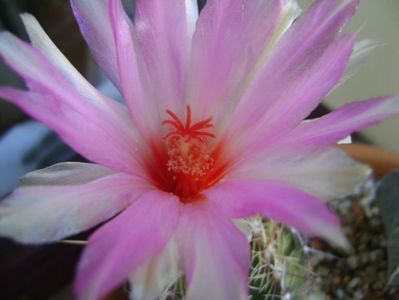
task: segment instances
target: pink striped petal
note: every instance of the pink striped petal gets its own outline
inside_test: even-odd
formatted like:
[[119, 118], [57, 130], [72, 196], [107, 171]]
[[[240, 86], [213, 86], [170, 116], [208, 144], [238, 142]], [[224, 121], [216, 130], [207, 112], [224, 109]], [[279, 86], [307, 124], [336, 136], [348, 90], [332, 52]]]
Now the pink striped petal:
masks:
[[184, 89], [191, 39], [198, 14], [197, 4], [195, 0], [136, 0], [135, 26], [140, 46], [151, 80], [154, 84], [154, 90], [158, 92], [159, 102], [165, 106], [161, 109], [170, 109], [178, 112], [179, 109], [184, 109], [182, 102], [184, 98]]
[[1, 33], [0, 38], [0, 52], [7, 64], [23, 77], [31, 92], [26, 92], [7, 87], [0, 88], [0, 96], [16, 104], [29, 114], [54, 130], [73, 148], [87, 158], [111, 168], [128, 172], [135, 172], [139, 168], [137, 143], [139, 144], [140, 139], [126, 109], [116, 102], [103, 98], [97, 102], [98, 98], [94, 99], [84, 98], [46, 58], [36, 49], [8, 33]]
[[248, 82], [256, 65], [260, 63], [263, 52], [267, 49], [282, 13], [282, 1], [276, 0], [269, 1], [259, 0], [208, 0], [206, 5], [201, 12], [193, 39], [192, 54], [192, 63], [189, 76], [188, 102], [199, 117], [199, 119], [208, 117], [212, 114], [216, 120], [222, 115], [226, 113], [226, 105], [231, 105], [237, 101], [244, 87]]
[[89, 46], [92, 53], [98, 64], [114, 83], [118, 88], [120, 85], [119, 80], [119, 76], [116, 58], [116, 52], [115, 45], [113, 41], [113, 36], [111, 22], [109, 17], [108, 6], [109, 0], [99, 0], [95, 1], [79, 0], [70, 0], [74, 15], [80, 27], [81, 32], [86, 41]]
[[219, 207], [210, 201], [205, 200], [181, 206], [181, 219], [178, 226], [177, 238], [185, 272], [186, 279], [188, 286], [186, 300], [207, 299], [229, 300], [240, 299], [247, 299], [248, 295], [248, 273], [250, 265], [250, 252], [248, 240], [244, 236], [219, 209]]
[[179, 210], [178, 200], [173, 195], [158, 191], [154, 191], [145, 194], [113, 220], [103, 226], [90, 237], [79, 264], [75, 288], [81, 299], [89, 300], [100, 299], [124, 281], [128, 279], [129, 275], [155, 255], [162, 251], [176, 228]]
[[21, 15], [21, 17], [32, 44], [37, 49], [47, 58], [72, 85], [76, 88], [79, 93], [92, 100], [101, 102], [103, 97], [73, 66], [50, 39], [35, 17], [29, 14], [25, 13]]
[[[337, 84], [344, 73], [347, 63], [351, 55], [353, 46], [355, 41], [353, 36], [345, 36], [332, 44], [326, 51], [319, 60], [309, 66], [307, 70], [300, 72], [293, 70], [291, 75], [285, 74], [289, 79], [285, 81], [281, 87], [277, 89], [277, 83], [273, 91], [265, 89], [265, 94], [262, 99], [262, 103], [254, 104], [246, 104], [251, 108], [244, 108], [234, 120], [233, 125], [231, 129], [233, 133], [242, 133], [246, 138], [246, 143], [251, 145], [251, 147], [247, 147], [247, 151], [258, 151], [264, 147], [274, 143], [281, 135], [290, 130], [303, 120], [324, 98], [333, 87]], [[272, 104], [263, 99], [274, 100], [278, 100], [276, 103]], [[296, 72], [301, 75], [290, 82], [293, 77]], [[269, 81], [274, 81], [278, 75]], [[269, 86], [267, 82], [265, 88]]]
[[[97, 179], [92, 175], [91, 181], [87, 182], [88, 178], [78, 173], [80, 169], [84, 174], [88, 168], [93, 171], [96, 167], [81, 166], [68, 171], [68, 176], [61, 175], [50, 181], [48, 186], [35, 184], [42, 183], [43, 176], [53, 172], [48, 170], [38, 175], [35, 171], [23, 180], [29, 184], [16, 190], [1, 202], [0, 211], [0, 235], [25, 243], [42, 243], [55, 241], [88, 229], [112, 217], [127, 206], [146, 190], [151, 188], [143, 180], [130, 175], [120, 173], [104, 176], [104, 169], [98, 170]], [[73, 179], [67, 177], [80, 176], [83, 182], [79, 184]], [[65, 178], [70, 185], [55, 184]]]
[[[79, 111], [76, 110], [75, 105], [68, 106], [58, 99], [52, 97], [47, 94], [40, 94], [32, 92], [26, 92], [10, 88], [0, 88], [0, 97], [1, 97], [17, 105], [27, 113], [51, 128], [69, 145], [89, 160], [96, 162], [113, 169], [133, 173], [140, 169], [135, 151], [135, 145], [134, 140], [125, 135], [124, 131], [120, 130], [106, 114], [91, 107], [89, 112], [85, 107]], [[74, 97], [69, 94], [65, 94], [65, 98]], [[84, 106], [85, 102], [80, 103]]]
[[224, 182], [204, 192], [205, 195], [214, 202], [221, 206], [224, 211], [233, 218], [242, 218], [255, 215], [259, 213], [271, 219], [294, 227], [305, 234], [312, 236], [318, 236], [326, 239], [342, 247], [347, 248], [348, 244], [343, 234], [340, 230], [340, 224], [338, 218], [318, 199], [311, 196], [291, 186], [281, 182], [268, 180], [246, 180], [232, 179]]
[[347, 104], [336, 110], [318, 119], [304, 122], [296, 128], [280, 141], [277, 143], [282, 144], [299, 145], [308, 147], [321, 146], [328, 146], [336, 143], [340, 140], [356, 131], [377, 123], [388, 117], [399, 113], [399, 99], [396, 97], [383, 97], [364, 101], [355, 102]]
[[[262, 131], [265, 139], [266, 133], [270, 134], [291, 128], [297, 124], [312, 111], [339, 80], [343, 73], [352, 51], [355, 36], [349, 35], [336, 40], [336, 36], [341, 28], [354, 13], [358, 1], [348, 1], [337, 10], [337, 1], [317, 1], [290, 29], [276, 46], [274, 50], [235, 110], [231, 132], [242, 132], [244, 128], [250, 127], [252, 132], [252, 139], [259, 140]], [[255, 123], [257, 131], [252, 129]]]
[[41, 26], [34, 16], [24, 13], [21, 17], [33, 47], [41, 52], [46, 59], [68, 80], [80, 94], [97, 105], [101, 105], [106, 107], [111, 106], [109, 110], [121, 110], [115, 107], [119, 106], [113, 100], [109, 99], [102, 94], [83, 77], [61, 52], [51, 40]]
[[370, 168], [355, 161], [350, 158], [342, 151], [338, 149], [320, 150], [312, 149], [304, 150], [300, 151], [298, 147], [287, 146], [286, 149], [282, 148], [277, 148], [265, 152], [260, 158], [259, 156], [248, 161], [237, 167], [228, 177], [242, 179], [256, 179], [279, 180], [300, 188], [308, 193], [321, 198], [323, 201], [340, 198], [354, 193], [357, 185], [362, 182], [370, 176], [371, 172]]
[[145, 67], [141, 62], [142, 58], [137, 48], [137, 39], [131, 22], [125, 12], [121, 0], [111, 0], [109, 3], [109, 10], [115, 43], [116, 51], [116, 58], [119, 71], [120, 84], [122, 93], [127, 103], [136, 125], [143, 136], [151, 136], [160, 131], [161, 121], [158, 110], [159, 109], [151, 94], [148, 79], [146, 76]]

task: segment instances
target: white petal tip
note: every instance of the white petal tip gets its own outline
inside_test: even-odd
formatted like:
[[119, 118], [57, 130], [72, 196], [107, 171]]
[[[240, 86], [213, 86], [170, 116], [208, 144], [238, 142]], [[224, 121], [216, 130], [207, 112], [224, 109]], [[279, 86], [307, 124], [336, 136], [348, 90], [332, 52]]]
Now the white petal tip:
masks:
[[334, 238], [334, 239], [332, 242], [332, 244], [338, 247], [348, 253], [354, 250], [347, 238], [342, 234], [339, 236]]
[[27, 21], [36, 20], [36, 19], [32, 14], [24, 12], [25, 13], [22, 13], [19, 15], [23, 22]]
[[28, 13], [22, 13], [21, 12], [20, 17], [27, 31], [28, 35], [31, 35], [30, 30], [32, 30], [32, 28], [39, 27], [40, 27], [38, 20], [32, 15]]

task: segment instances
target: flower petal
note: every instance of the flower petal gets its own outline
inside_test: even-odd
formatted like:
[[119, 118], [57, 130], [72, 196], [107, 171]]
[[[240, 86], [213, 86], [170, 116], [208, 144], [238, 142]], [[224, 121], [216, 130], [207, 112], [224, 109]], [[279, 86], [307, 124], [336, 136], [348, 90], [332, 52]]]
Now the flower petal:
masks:
[[298, 17], [301, 13], [301, 9], [299, 5], [297, 0], [282, 0], [282, 12], [281, 16], [269, 45], [268, 49], [266, 49], [266, 57], [269, 53], [269, 52], [277, 43]]
[[188, 284], [188, 288], [186, 296], [186, 300], [203, 299], [215, 299], [222, 300], [247, 299], [248, 281], [248, 273], [250, 265], [250, 252], [248, 240], [244, 236], [219, 209], [219, 207], [212, 202], [204, 200], [182, 206], [181, 211], [181, 219], [179, 224], [177, 238], [185, 272], [186, 280]]
[[21, 185], [25, 187], [28, 186], [40, 186], [61, 185], [59, 186], [68, 185], [81, 185], [112, 174], [116, 172], [96, 164], [75, 162], [63, 162], [65, 163], [60, 163], [38, 170], [29, 173], [20, 178]]
[[56, 67], [69, 82], [73, 84], [79, 93], [90, 99], [101, 101], [102, 95], [80, 74], [54, 44], [40, 25], [35, 17], [27, 13], [22, 13], [21, 17], [32, 44], [37, 49]]
[[363, 101], [355, 102], [347, 104], [336, 110], [320, 118], [304, 122], [277, 143], [308, 147], [321, 146], [328, 146], [336, 143], [343, 138], [361, 129], [377, 123], [388, 117], [399, 113], [399, 98], [395, 97], [382, 97]]
[[[278, 75], [268, 81], [264, 86], [264, 94], [261, 102], [254, 104], [247, 103], [250, 109], [244, 108], [233, 122], [232, 131], [244, 135], [248, 141], [245, 143], [253, 145], [247, 151], [258, 151], [264, 147], [273, 143], [282, 135], [296, 126], [320, 103], [333, 87], [337, 84], [344, 73], [347, 63], [351, 55], [353, 46], [355, 41], [354, 36], [349, 35], [341, 38], [328, 47], [324, 54], [315, 62], [304, 68], [304, 71], [293, 70], [289, 70], [292, 74], [285, 74], [286, 78], [285, 82], [276, 83], [272, 91], [265, 88], [270, 88], [269, 83], [278, 79]], [[257, 97], [261, 95], [249, 95], [249, 97]], [[300, 77], [296, 77], [295, 73], [300, 74]], [[277, 100], [274, 103], [267, 102]], [[279, 84], [283, 85], [278, 88]]]
[[191, 43], [191, 39], [198, 14], [198, 8], [195, 0], [136, 0], [135, 26], [140, 46], [148, 71], [151, 80], [154, 84], [154, 90], [158, 92], [159, 102], [165, 106], [161, 109], [170, 109], [176, 111], [183, 108], [182, 101], [184, 98], [184, 88], [189, 56], [189, 51]]
[[222, 207], [225, 212], [233, 218], [242, 218], [254, 215], [260, 213], [269, 218], [279, 222], [287, 224], [310, 236], [318, 236], [326, 239], [344, 248], [348, 248], [348, 243], [340, 229], [340, 224], [338, 218], [318, 199], [311, 196], [291, 186], [281, 182], [268, 180], [248, 180], [230, 179], [204, 192], [207, 197]]
[[116, 59], [116, 52], [115, 45], [113, 41], [113, 36], [110, 18], [109, 17], [108, 4], [109, 0], [99, 0], [95, 1], [79, 0], [71, 0], [71, 5], [76, 19], [80, 27], [83, 36], [88, 44], [93, 55], [99, 65], [118, 88], [120, 86], [118, 69]]
[[353, 48], [355, 35], [347, 35], [337, 39], [338, 32], [353, 14], [358, 4], [358, 0], [346, 1], [339, 7], [336, 0], [331, 1], [316, 1], [314, 5], [296, 21], [277, 45], [236, 108], [232, 118], [233, 122], [230, 131], [233, 136], [239, 131], [245, 136], [244, 128], [251, 128], [252, 136], [247, 137], [253, 140], [270, 140], [267, 135], [291, 129], [311, 112], [340, 79], [344, 72]]
[[276, 0], [269, 1], [259, 0], [208, 0], [206, 5], [201, 12], [193, 39], [192, 54], [192, 64], [190, 68], [188, 93], [188, 103], [198, 115], [199, 120], [213, 115], [216, 121], [226, 112], [226, 106], [236, 102], [242, 93], [241, 89], [248, 84], [256, 67], [264, 57], [276, 29], [282, 16], [282, 1]]
[[[52, 169], [28, 174], [24, 181], [29, 183], [26, 187], [19, 188], [1, 202], [0, 211], [0, 235], [9, 237], [24, 243], [39, 243], [55, 241], [88, 229], [110, 218], [128, 205], [146, 190], [151, 188], [141, 179], [125, 174], [117, 173], [105, 176], [103, 169], [97, 169], [97, 180], [93, 174], [91, 180], [86, 176], [79, 174], [81, 169], [85, 174], [89, 169], [93, 170], [97, 168], [91, 165], [71, 168], [67, 167], [63, 173], [50, 180], [49, 186], [35, 184], [42, 183], [43, 179], [57, 169], [61, 169], [61, 164]], [[84, 181], [79, 185], [74, 178], [69, 180], [68, 176], [78, 176]], [[58, 182], [64, 179], [72, 185], [63, 185]], [[70, 173], [67, 177], [65, 173]]]
[[119, 71], [120, 84], [122, 93], [127, 103], [136, 125], [143, 136], [154, 136], [155, 132], [160, 132], [161, 120], [158, 109], [158, 103], [154, 102], [153, 96], [150, 92], [149, 82], [143, 65], [140, 61], [142, 60], [136, 44], [137, 40], [132, 24], [125, 12], [121, 0], [111, 0], [109, 3], [109, 10], [115, 43], [116, 51], [116, 58]]
[[342, 151], [338, 149], [320, 150], [307, 150], [299, 151], [297, 145], [294, 150], [275, 149], [264, 154], [263, 158], [255, 158], [244, 163], [234, 171], [230, 176], [236, 178], [280, 180], [297, 187], [324, 200], [335, 199], [346, 196], [354, 192], [356, 186], [370, 176], [371, 171], [369, 167], [361, 164], [351, 159]]
[[114, 101], [104, 99], [97, 101], [83, 97], [47, 59], [36, 49], [8, 33], [0, 33], [0, 53], [8, 64], [25, 79], [26, 83], [31, 91], [27, 92], [5, 87], [0, 88], [0, 96], [18, 105], [25, 111], [54, 130], [73, 148], [87, 158], [111, 168], [128, 172], [133, 172], [139, 167], [138, 152], [137, 146], [140, 139], [126, 109]]
[[345, 76], [342, 79], [340, 83], [341, 84], [353, 76], [363, 64], [367, 59], [372, 52], [379, 46], [382, 46], [377, 42], [372, 40], [364, 39], [366, 40], [361, 40], [355, 44], [352, 55], [349, 61], [345, 72]]
[[[109, 99], [102, 94], [85, 79], [68, 60], [50, 39], [35, 17], [27, 13], [22, 13], [21, 17], [30, 40], [34, 48], [38, 49], [46, 58], [76, 89], [80, 94], [90, 101], [98, 105], [109, 106], [115, 110], [118, 105], [114, 103], [114, 100]], [[113, 88], [115, 87], [111, 83], [107, 81]]]
[[89, 300], [100, 299], [128, 278], [130, 274], [136, 270], [152, 257], [162, 251], [171, 237], [176, 227], [178, 218], [178, 201], [175, 196], [159, 191], [153, 191], [143, 195], [134, 203], [114, 219], [102, 227], [90, 237], [79, 264], [75, 288], [82, 299]]
[[181, 275], [181, 271], [179, 267], [179, 256], [177, 244], [175, 238], [171, 238], [168, 244], [161, 253], [152, 258], [136, 271], [132, 275], [129, 280], [131, 284], [131, 292], [130, 299], [135, 300], [153, 300], [158, 299], [168, 286], [169, 288]]

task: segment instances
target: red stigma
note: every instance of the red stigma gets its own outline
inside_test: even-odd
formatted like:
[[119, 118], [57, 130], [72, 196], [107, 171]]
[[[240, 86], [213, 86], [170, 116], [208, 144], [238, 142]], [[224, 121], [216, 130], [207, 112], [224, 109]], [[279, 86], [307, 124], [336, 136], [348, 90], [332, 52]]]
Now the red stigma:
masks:
[[182, 123], [175, 113], [167, 109], [166, 112], [171, 118], [166, 120], [162, 122], [162, 126], [167, 124], [173, 126], [175, 130], [170, 132], [165, 136], [165, 140], [166, 139], [173, 136], [178, 136], [198, 139], [202, 142], [204, 137], [215, 138], [215, 135], [205, 130], [213, 127], [212, 122], [212, 116], [204, 120], [191, 125], [192, 119], [192, 114], [191, 109], [189, 105], [187, 105], [186, 110], [186, 120], [185, 124]]
[[162, 125], [166, 125], [171, 129], [162, 139], [153, 144], [152, 149], [152, 160], [147, 164], [149, 174], [156, 186], [165, 191], [170, 192], [178, 196], [180, 200], [185, 203], [196, 201], [203, 198], [200, 193], [205, 189], [215, 184], [227, 174], [229, 168], [229, 164], [226, 160], [223, 149], [224, 147], [224, 142], [214, 143], [208, 143], [210, 138], [216, 138], [216, 135], [210, 132], [209, 129], [214, 127], [212, 123], [212, 116], [203, 120], [193, 124], [193, 114], [189, 105], [187, 106], [185, 120], [181, 120], [172, 110], [166, 110], [167, 115], [170, 117], [162, 122]]

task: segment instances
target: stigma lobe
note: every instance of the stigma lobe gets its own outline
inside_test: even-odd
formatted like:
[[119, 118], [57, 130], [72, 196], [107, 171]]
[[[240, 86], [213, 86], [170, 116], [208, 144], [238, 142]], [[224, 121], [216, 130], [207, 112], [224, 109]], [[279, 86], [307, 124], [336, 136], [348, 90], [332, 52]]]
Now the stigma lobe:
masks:
[[208, 129], [213, 127], [212, 120], [212, 116], [204, 120], [191, 125], [192, 119], [192, 114], [190, 106], [186, 106], [186, 121], [184, 125], [180, 120], [176, 114], [169, 110], [166, 110], [166, 113], [172, 118], [166, 120], [161, 123], [164, 125], [168, 125], [172, 126], [174, 130], [168, 133], [165, 137], [167, 140], [169, 137], [176, 136], [184, 137], [188, 139], [192, 138], [197, 139], [201, 141], [205, 138], [215, 138], [215, 135], [209, 132]]

